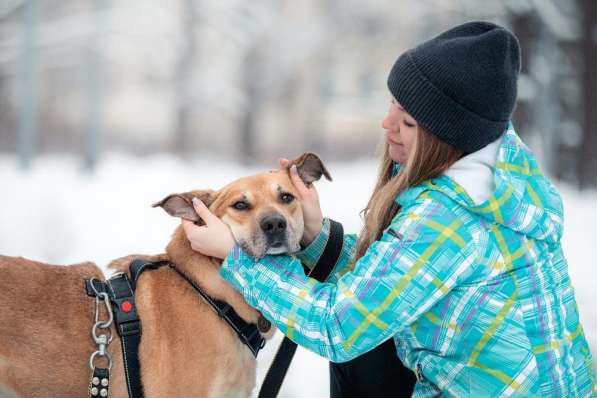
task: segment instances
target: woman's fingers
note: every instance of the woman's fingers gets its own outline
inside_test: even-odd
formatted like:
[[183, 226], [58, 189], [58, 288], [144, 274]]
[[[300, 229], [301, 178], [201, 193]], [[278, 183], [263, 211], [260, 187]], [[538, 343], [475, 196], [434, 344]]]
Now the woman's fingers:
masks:
[[289, 161], [288, 159], [284, 158], [279, 158], [278, 161], [281, 167], [284, 168], [288, 165]]
[[195, 222], [186, 219], [182, 219], [181, 221], [185, 234], [190, 241], [196, 232], [202, 228], [206, 228], [204, 227], [200, 227], [193, 223]]
[[[290, 177], [293, 184], [298, 191], [302, 198], [309, 194], [310, 190], [305, 184], [298, 173], [297, 166], [293, 164], [290, 168]], [[290, 162], [287, 158], [279, 158], [278, 160], [281, 167], [283, 168], [287, 167]]]
[[207, 225], [211, 224], [216, 219], [218, 219], [206, 206], [199, 198], [195, 197], [192, 200], [193, 205], [195, 210], [199, 216], [205, 223]]
[[290, 167], [290, 177], [295, 187], [299, 192], [300, 195], [304, 197], [309, 192], [309, 188], [305, 185], [303, 181], [300, 177], [298, 173], [297, 167], [298, 166], [294, 165]]

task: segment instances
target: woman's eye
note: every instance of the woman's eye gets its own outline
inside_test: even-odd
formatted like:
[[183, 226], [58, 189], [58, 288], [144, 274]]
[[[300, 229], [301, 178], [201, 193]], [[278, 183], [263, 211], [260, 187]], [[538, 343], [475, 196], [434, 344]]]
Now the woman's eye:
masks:
[[232, 207], [236, 209], [237, 210], [247, 210], [249, 207], [248, 203], [247, 203], [243, 201], [238, 201], [234, 203]]
[[281, 200], [285, 203], [289, 203], [293, 201], [294, 200], [294, 196], [291, 194], [288, 193], [284, 193], [280, 195]]
[[404, 124], [408, 127], [414, 127], [415, 125], [406, 121], [404, 121]]

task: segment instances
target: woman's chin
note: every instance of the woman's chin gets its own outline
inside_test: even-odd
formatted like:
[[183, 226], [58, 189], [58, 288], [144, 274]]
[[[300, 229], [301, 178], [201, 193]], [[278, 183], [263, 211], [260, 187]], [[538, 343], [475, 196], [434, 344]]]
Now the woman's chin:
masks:
[[405, 159], [405, 157], [403, 153], [398, 149], [393, 149], [390, 145], [389, 151], [389, 155], [391, 159], [397, 163], [402, 164], [404, 163]]

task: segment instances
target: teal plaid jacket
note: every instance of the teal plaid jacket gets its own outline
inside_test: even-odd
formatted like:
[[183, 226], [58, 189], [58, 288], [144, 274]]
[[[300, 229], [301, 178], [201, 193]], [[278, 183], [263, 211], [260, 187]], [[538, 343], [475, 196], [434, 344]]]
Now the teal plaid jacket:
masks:
[[444, 175], [404, 192], [395, 199], [402, 207], [379, 240], [373, 243], [362, 258], [354, 262], [356, 235], [345, 235], [341, 255], [327, 281], [323, 284], [305, 276], [301, 262], [311, 268], [320, 256], [329, 235], [329, 220], [325, 219], [322, 231], [310, 245], [296, 255], [276, 255], [255, 259], [236, 245], [223, 263], [219, 274], [243, 294], [249, 304], [257, 308], [293, 341], [335, 362], [347, 361], [368, 351], [390, 338], [394, 339], [400, 360], [419, 375], [413, 397], [444, 396], [448, 397], [541, 396], [578, 397], [596, 396], [595, 376], [590, 351], [585, 338], [560, 242], [563, 230], [561, 197], [539, 170], [532, 154], [510, 125], [499, 149], [494, 172], [495, 192], [486, 202], [477, 205], [453, 179]]

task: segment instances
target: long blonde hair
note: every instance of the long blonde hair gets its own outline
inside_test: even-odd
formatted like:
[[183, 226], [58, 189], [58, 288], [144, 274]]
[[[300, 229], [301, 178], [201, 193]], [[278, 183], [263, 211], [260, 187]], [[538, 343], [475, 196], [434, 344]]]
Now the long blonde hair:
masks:
[[393, 161], [388, 154], [388, 142], [383, 143], [383, 153], [376, 185], [366, 207], [360, 212], [364, 220], [364, 225], [358, 238], [355, 261], [362, 257], [367, 249], [372, 243], [380, 238], [383, 231], [387, 227], [401, 208], [395, 201], [396, 197], [407, 189], [418, 185], [428, 180], [439, 176], [455, 162], [463, 156], [464, 152], [440, 140], [418, 125], [412, 147], [407, 160], [400, 170], [398, 174], [392, 177]]

